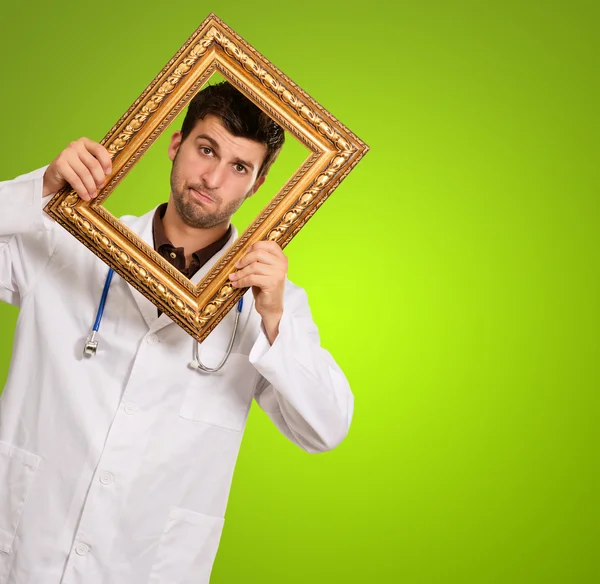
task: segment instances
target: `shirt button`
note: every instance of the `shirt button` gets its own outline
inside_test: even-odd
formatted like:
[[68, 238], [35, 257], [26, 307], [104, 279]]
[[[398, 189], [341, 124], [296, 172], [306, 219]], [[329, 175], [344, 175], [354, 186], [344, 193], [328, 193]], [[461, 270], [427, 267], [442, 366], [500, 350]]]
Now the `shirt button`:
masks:
[[136, 404], [128, 403], [124, 405], [124, 410], [126, 414], [130, 415], [134, 414], [137, 410]]
[[169, 256], [173, 259], [175, 259], [177, 256], [175, 252], [170, 252]]
[[156, 345], [159, 341], [159, 340], [158, 336], [154, 334], [150, 334], [147, 338], [147, 343], [151, 345]]
[[99, 476], [99, 480], [103, 485], [107, 485], [113, 482], [114, 478], [112, 474], [108, 472], [101, 472]]
[[90, 550], [89, 546], [83, 543], [79, 543], [75, 548], [76, 553], [81, 556], [87, 555], [88, 554]]

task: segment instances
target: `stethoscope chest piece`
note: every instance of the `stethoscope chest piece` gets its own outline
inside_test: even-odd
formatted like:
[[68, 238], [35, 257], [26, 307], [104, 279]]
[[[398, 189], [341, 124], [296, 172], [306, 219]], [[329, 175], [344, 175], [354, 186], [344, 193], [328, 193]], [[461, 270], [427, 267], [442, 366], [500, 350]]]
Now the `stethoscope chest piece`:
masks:
[[92, 331], [92, 332], [88, 337], [86, 341], [84, 346], [83, 353], [84, 357], [90, 357], [95, 355], [97, 351], [98, 345], [98, 341], [95, 340], [96, 331]]

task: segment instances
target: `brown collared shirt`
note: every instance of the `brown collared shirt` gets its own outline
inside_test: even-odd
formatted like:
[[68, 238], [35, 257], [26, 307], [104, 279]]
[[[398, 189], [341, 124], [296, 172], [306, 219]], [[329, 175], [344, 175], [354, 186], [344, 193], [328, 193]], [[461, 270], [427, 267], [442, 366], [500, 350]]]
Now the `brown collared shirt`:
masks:
[[153, 231], [154, 249], [165, 259], [185, 276], [190, 280], [197, 272], [211, 257], [225, 246], [231, 234], [232, 229], [231, 224], [226, 233], [218, 240], [201, 249], [195, 251], [192, 255], [190, 265], [186, 267], [185, 253], [183, 247], [175, 248], [167, 237], [165, 233], [162, 221], [167, 207], [167, 203], [163, 203], [156, 210], [153, 220]]
[[[212, 256], [223, 248], [227, 242], [231, 234], [232, 229], [231, 224], [226, 233], [218, 240], [201, 249], [195, 251], [192, 255], [190, 265], [186, 267], [186, 261], [183, 247], [175, 248], [167, 237], [165, 233], [162, 221], [167, 207], [167, 203], [163, 203], [156, 210], [153, 219], [153, 231], [154, 249], [174, 267], [190, 280], [198, 271]], [[160, 317], [161, 312], [159, 308], [158, 313]]]

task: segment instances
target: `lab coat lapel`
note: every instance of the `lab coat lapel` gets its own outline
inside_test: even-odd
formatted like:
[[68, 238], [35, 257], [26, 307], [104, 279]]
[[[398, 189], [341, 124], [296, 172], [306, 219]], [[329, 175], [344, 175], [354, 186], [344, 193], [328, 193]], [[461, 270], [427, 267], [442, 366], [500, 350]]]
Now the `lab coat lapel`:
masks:
[[[122, 217], [120, 220], [125, 224], [151, 247], [154, 247], [152, 226], [155, 209], [139, 217]], [[130, 290], [143, 317], [149, 329], [158, 319], [158, 312], [156, 306], [148, 300], [145, 296], [132, 286], [128, 284], [128, 289]]]

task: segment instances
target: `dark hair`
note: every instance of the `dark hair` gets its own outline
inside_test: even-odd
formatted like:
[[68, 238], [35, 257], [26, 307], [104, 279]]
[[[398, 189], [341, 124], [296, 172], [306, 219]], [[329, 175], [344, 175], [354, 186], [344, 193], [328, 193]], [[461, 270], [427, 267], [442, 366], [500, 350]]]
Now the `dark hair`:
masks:
[[229, 83], [225, 81], [208, 87], [199, 92], [190, 102], [181, 130], [183, 142], [198, 122], [208, 115], [218, 116], [227, 130], [235, 136], [246, 138], [262, 143], [267, 147], [267, 153], [258, 173], [258, 177], [265, 175], [278, 155], [284, 143], [284, 133], [283, 129], [251, 101]]

